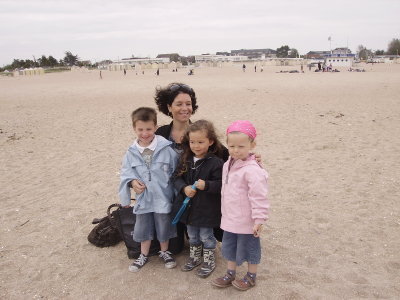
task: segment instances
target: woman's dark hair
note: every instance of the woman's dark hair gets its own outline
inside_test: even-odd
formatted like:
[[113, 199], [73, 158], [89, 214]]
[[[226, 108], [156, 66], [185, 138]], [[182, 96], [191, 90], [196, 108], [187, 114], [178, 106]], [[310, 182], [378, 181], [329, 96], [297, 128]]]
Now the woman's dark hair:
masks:
[[215, 129], [212, 123], [206, 120], [199, 120], [191, 124], [190, 124], [184, 135], [182, 139], [182, 143], [183, 151], [180, 156], [178, 169], [176, 173], [178, 177], [187, 172], [190, 166], [187, 165], [189, 159], [193, 154], [190, 148], [190, 142], [189, 134], [192, 132], [201, 131], [201, 130], [205, 131], [208, 139], [214, 143], [208, 148], [208, 153], [212, 153], [218, 157], [223, 158], [223, 147], [221, 143], [218, 139]]
[[197, 99], [194, 90], [189, 86], [185, 84], [179, 83], [170, 83], [167, 87], [163, 88], [159, 87], [156, 88], [156, 93], [154, 98], [159, 111], [168, 116], [171, 116], [168, 109], [168, 106], [171, 106], [177, 95], [182, 93], [187, 94], [190, 96], [192, 104], [192, 114], [194, 114], [198, 107], [196, 101]]

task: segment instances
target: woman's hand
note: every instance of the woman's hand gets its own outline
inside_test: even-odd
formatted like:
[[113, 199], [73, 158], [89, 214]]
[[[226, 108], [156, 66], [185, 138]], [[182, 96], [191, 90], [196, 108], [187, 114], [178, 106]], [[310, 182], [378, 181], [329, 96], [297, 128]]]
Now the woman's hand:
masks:
[[195, 196], [196, 192], [196, 191], [191, 188], [191, 186], [187, 186], [184, 188], [184, 192], [187, 197], [192, 198]]
[[140, 182], [140, 181], [135, 179], [131, 181], [131, 185], [133, 189], [137, 195], [143, 193], [146, 187], [144, 183]]
[[200, 179], [198, 181], [197, 179], [196, 188], [200, 190], [204, 190], [205, 188], [205, 181]]
[[253, 233], [254, 237], [260, 237], [261, 232], [263, 228], [263, 224], [255, 224], [253, 227]]
[[255, 157], [256, 160], [259, 165], [259, 166], [263, 168], [263, 164], [261, 156], [262, 155], [258, 153], [254, 153]]

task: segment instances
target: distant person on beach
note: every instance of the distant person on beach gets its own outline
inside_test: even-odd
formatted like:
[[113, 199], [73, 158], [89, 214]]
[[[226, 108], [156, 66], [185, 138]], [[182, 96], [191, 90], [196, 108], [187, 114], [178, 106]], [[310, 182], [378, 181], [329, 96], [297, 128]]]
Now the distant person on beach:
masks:
[[129, 267], [129, 271], [134, 272], [138, 272], [148, 261], [148, 257], [151, 241], [155, 238], [154, 234], [156, 231], [156, 236], [160, 243], [161, 250], [159, 255], [163, 261], [166, 268], [174, 268], [177, 264], [168, 249], [170, 239], [176, 237], [176, 227], [172, 225], [170, 213], [172, 208], [172, 202], [174, 195], [174, 190], [173, 185], [170, 179], [177, 165], [178, 154], [170, 147], [172, 143], [163, 137], [155, 134], [157, 127], [157, 113], [153, 108], [141, 107], [131, 113], [133, 129], [137, 137], [124, 156], [121, 171], [121, 180], [119, 190], [120, 204], [125, 207], [129, 207], [131, 202], [131, 188], [133, 184], [138, 184], [142, 187], [141, 192], [136, 194], [136, 202], [134, 206], [133, 211], [136, 216], [136, 221], [133, 233], [133, 239], [137, 242], [141, 242], [141, 254]]
[[99, 76], [100, 74], [100, 79], [102, 79], [102, 71], [100, 70]]
[[[222, 255], [228, 261], [226, 274], [219, 278], [214, 279], [211, 283], [215, 286], [222, 288], [232, 285], [239, 290], [245, 291], [255, 286], [256, 282], [257, 267], [261, 259], [261, 252], [260, 235], [262, 226], [268, 217], [269, 202], [267, 196], [268, 191], [267, 184], [268, 173], [257, 164], [254, 156], [249, 152], [255, 147], [256, 129], [249, 121], [240, 120], [231, 123], [227, 129], [227, 143], [230, 157], [223, 167], [222, 182], [221, 213], [222, 211], [221, 227], [224, 231], [222, 243]], [[248, 271], [243, 279], [236, 279], [236, 269], [244, 262], [248, 263]]]
[[303, 66], [303, 64], [301, 64], [301, 73], [304, 73]]
[[263, 72], [263, 66], [261, 66], [260, 71], [261, 72]]
[[159, 69], [157, 69], [156, 74], [158, 77], [159, 75]]
[[318, 70], [321, 71], [322, 67], [321, 68], [321, 64], [322, 63], [318, 62]]
[[[221, 203], [222, 167], [225, 162], [221, 159], [223, 152], [223, 146], [219, 141], [213, 125], [210, 121], [200, 120], [189, 125], [189, 127], [182, 140], [182, 145], [183, 151], [180, 157], [179, 163], [173, 179], [174, 185], [178, 194], [174, 201], [173, 215], [176, 215], [183, 202], [186, 197], [191, 197], [190, 204], [179, 220], [187, 226], [187, 232], [189, 237], [190, 251], [189, 256], [181, 270], [186, 272], [192, 270], [196, 267], [201, 264], [201, 268], [197, 269], [196, 275], [203, 278], [207, 277], [212, 273], [215, 268], [215, 251], [217, 243], [213, 230], [214, 227], [219, 227], [221, 219]], [[196, 190], [192, 190], [192, 186], [196, 181]], [[201, 257], [203, 252], [203, 264]]]
[[254, 69], [256, 73], [257, 71], [257, 66], [254, 66]]
[[243, 71], [244, 73], [246, 70], [246, 65], [244, 63], [242, 67]]
[[126, 74], [126, 69], [123, 70], [124, 74], [125, 76]]

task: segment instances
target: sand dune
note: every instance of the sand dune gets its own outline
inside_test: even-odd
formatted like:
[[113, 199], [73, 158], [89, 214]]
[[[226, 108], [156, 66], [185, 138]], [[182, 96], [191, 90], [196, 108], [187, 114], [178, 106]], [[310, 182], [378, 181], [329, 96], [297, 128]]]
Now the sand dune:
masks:
[[[294, 67], [268, 67], [262, 72], [242, 72], [241, 67], [195, 69], [195, 76], [188, 76], [181, 70], [177, 73], [162, 70], [158, 77], [151, 72], [140, 75], [103, 71], [103, 80], [99, 79], [98, 71], [51, 74], [34, 77], [0, 78], [0, 227], [0, 299], [140, 299], [189, 299], [356, 299], [361, 298], [398, 299], [400, 295], [400, 207], [399, 203], [400, 153], [400, 65], [373, 65], [365, 65], [366, 73], [331, 73], [277, 74], [278, 70], [288, 70]], [[262, 238], [263, 256], [256, 288], [242, 293], [231, 288], [220, 290], [212, 287], [208, 281], [176, 269], [167, 270], [156, 257], [138, 274], [128, 272], [129, 261], [122, 243], [114, 247], [101, 249], [87, 243], [87, 235], [92, 228], [91, 219], [104, 216], [107, 205], [118, 201], [117, 192], [121, 159], [134, 137], [130, 125], [130, 112], [138, 106], [154, 106], [153, 96], [156, 85], [163, 86], [173, 81], [184, 82], [192, 86], [197, 94], [200, 108], [192, 119], [206, 118], [214, 122], [222, 137], [226, 126], [235, 119], [248, 119], [254, 122], [259, 132], [257, 151], [261, 153], [270, 176], [271, 217]], [[209, 279], [222, 275], [226, 266], [217, 250], [217, 269]], [[159, 114], [159, 124], [166, 124], [170, 119]], [[177, 257], [178, 265], [183, 263], [187, 252]], [[245, 268], [241, 267], [238, 272], [243, 275]]]

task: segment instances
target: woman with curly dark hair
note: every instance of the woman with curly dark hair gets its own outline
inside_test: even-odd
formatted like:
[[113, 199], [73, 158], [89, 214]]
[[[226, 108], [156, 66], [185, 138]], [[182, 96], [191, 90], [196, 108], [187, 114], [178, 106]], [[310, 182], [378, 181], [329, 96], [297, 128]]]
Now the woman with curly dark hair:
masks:
[[172, 118], [172, 122], [168, 125], [161, 126], [155, 133], [168, 139], [174, 143], [173, 145], [176, 150], [180, 151], [180, 145], [183, 137], [190, 123], [190, 117], [195, 113], [198, 108], [196, 95], [193, 89], [188, 85], [180, 83], [170, 83], [167, 87], [163, 88], [160, 87], [156, 88], [155, 102], [160, 112]]

